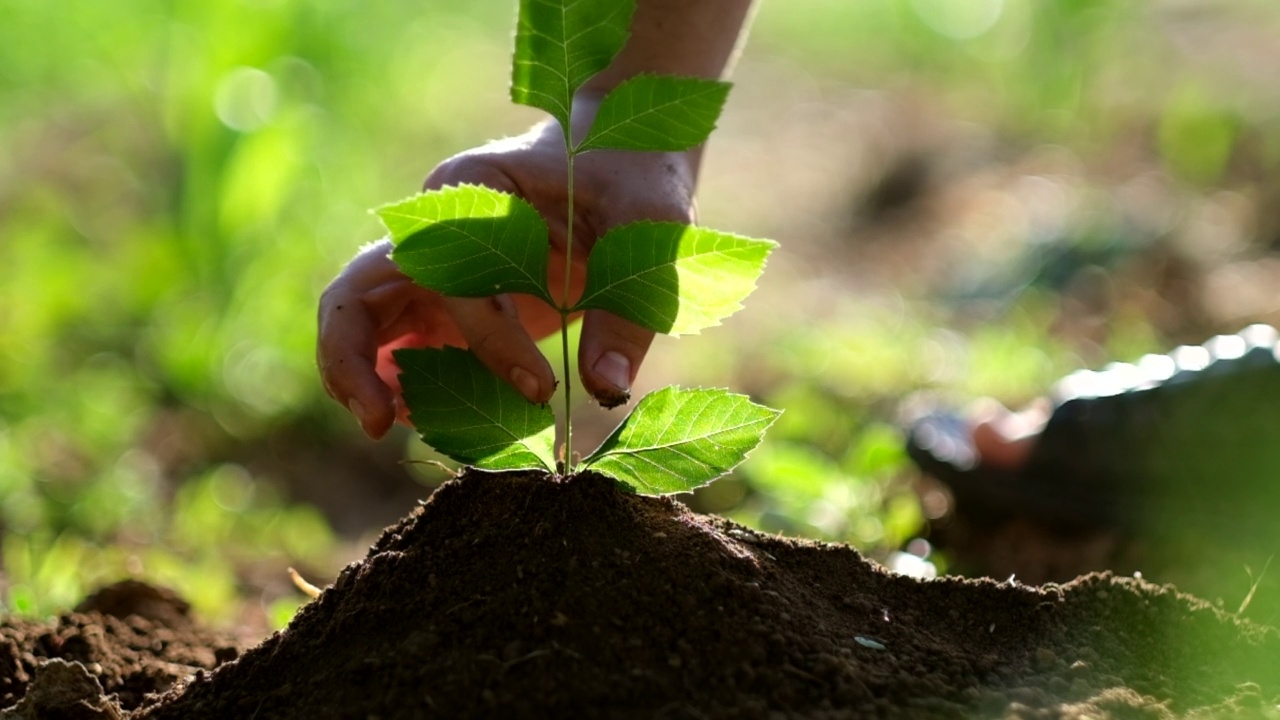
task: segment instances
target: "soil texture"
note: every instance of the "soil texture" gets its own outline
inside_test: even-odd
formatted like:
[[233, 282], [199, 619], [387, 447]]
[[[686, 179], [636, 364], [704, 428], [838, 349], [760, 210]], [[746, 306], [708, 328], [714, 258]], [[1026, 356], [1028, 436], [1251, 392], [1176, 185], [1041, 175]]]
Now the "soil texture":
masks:
[[251, 643], [232, 635], [212, 632], [197, 625], [189, 615], [189, 605], [173, 592], [128, 579], [105, 588], [84, 600], [74, 611], [51, 622], [7, 620], [0, 627], [0, 709], [0, 718], [89, 720], [116, 718], [176, 684], [238, 657]]
[[[1280, 694], [1280, 634], [1171, 589], [1104, 574], [1036, 588], [1010, 582], [951, 579], [921, 581], [892, 574], [847, 547], [762, 536], [722, 519], [695, 514], [673, 500], [631, 495], [604, 478], [588, 475], [561, 482], [535, 476], [470, 473], [441, 487], [420, 509], [384, 533], [363, 561], [353, 564], [286, 629], [210, 673], [202, 673], [237, 651], [193, 648], [162, 663], [163, 643], [136, 641], [173, 630], [134, 615], [123, 620], [93, 612], [65, 617], [53, 628], [5, 625], [5, 703], [21, 697], [39, 657], [67, 657], [89, 669], [80, 675], [51, 663], [71, 684], [97, 680], [104, 696], [84, 699], [84, 712], [110, 712], [116, 704], [130, 720], [268, 718], [966, 718], [970, 717], [1069, 718], [1275, 717]], [[86, 637], [96, 622], [119, 653], [140, 658], [139, 643], [154, 650], [147, 660], [172, 669], [165, 682], [127, 685], [109, 657], [89, 653], [33, 653], [31, 637]], [[141, 696], [184, 674], [186, 678], [160, 696]], [[112, 719], [110, 713], [58, 716]]]

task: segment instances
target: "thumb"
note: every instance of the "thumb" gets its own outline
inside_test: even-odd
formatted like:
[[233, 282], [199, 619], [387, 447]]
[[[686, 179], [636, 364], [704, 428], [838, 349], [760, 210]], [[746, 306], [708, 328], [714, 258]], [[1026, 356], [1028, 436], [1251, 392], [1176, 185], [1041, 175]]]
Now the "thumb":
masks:
[[604, 310], [588, 310], [584, 315], [579, 348], [579, 373], [585, 389], [605, 408], [614, 408], [629, 401], [632, 384], [652, 342], [655, 333]]

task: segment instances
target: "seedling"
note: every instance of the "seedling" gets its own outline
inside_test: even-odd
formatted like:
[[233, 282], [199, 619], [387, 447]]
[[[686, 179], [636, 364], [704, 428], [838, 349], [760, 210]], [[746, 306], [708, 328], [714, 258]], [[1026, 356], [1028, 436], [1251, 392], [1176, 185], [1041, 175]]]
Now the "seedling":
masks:
[[[604, 98], [588, 134], [575, 145], [569, 131], [574, 95], [583, 84], [608, 66], [626, 41], [635, 0], [522, 0], [513, 61], [512, 100], [550, 113], [563, 129], [569, 200], [563, 302], [556, 301], [548, 286], [549, 236], [547, 224], [531, 204], [511, 194], [469, 184], [427, 192], [376, 210], [395, 245], [392, 258], [414, 282], [447, 296], [482, 297], [502, 293], [524, 293], [541, 299], [560, 313], [564, 378], [569, 378], [569, 318], [590, 308], [609, 311], [660, 334], [695, 334], [734, 313], [754, 286], [775, 243], [671, 222], [640, 222], [614, 228], [598, 240], [588, 256], [585, 287], [578, 301], [571, 303], [569, 283], [573, 246], [574, 158], [597, 149], [680, 152], [702, 144], [711, 133], [730, 88], [726, 82], [645, 74], [623, 82]], [[724, 390], [664, 388], [645, 397], [604, 443], [575, 466], [572, 438], [570, 383], [564, 383], [564, 474], [588, 469], [608, 475], [639, 492], [661, 494], [687, 491], [712, 481], [744, 460], [779, 413]], [[556, 469], [554, 412], [529, 402], [466, 350], [447, 347], [395, 351], [404, 396], [412, 421], [425, 442], [456, 461], [491, 470]]]

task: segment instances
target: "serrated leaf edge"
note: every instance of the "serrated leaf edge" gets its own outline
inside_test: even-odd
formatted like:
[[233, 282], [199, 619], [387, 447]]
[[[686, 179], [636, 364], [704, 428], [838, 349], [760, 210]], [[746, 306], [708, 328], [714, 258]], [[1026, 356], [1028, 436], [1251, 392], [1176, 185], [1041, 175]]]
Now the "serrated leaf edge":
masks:
[[[743, 308], [742, 302], [758, 288], [758, 279], [767, 266], [768, 258], [779, 245], [776, 241], [746, 236], [682, 223], [666, 221], [638, 221], [615, 227], [602, 236], [598, 243], [605, 241], [611, 232], [651, 226], [674, 227], [701, 230], [736, 240], [744, 240], [763, 248], [764, 252], [759, 271], [751, 283], [751, 289], [738, 301], [734, 303], [733, 311], [697, 330], [682, 332], [672, 332], [649, 328], [673, 337], [700, 334], [702, 330], [720, 326], [724, 320]], [[584, 294], [574, 306], [570, 308], [570, 312], [578, 312], [590, 309], [609, 309], [592, 303], [593, 299], [604, 294], [606, 290], [626, 282], [642, 278], [642, 274], [633, 274], [625, 276], [602, 287], [589, 295]], [[705, 253], [699, 253], [698, 257], [716, 254], [723, 255], [736, 262], [740, 262], [724, 251], [714, 251]], [[703, 307], [691, 298], [681, 304], [682, 299], [677, 294], [677, 302], [682, 306], [689, 305], [700, 308]], [[643, 272], [657, 271], [656, 266]], [[588, 274], [590, 271], [590, 257], [588, 263]], [[675, 261], [668, 263], [674, 265]], [[590, 282], [588, 275], [588, 287]]]
[[[427, 196], [441, 197], [462, 190], [479, 190], [489, 194], [503, 197], [525, 206], [539, 221], [549, 240], [549, 230], [546, 225], [546, 220], [532, 204], [517, 194], [473, 183], [461, 183], [454, 185], [447, 185], [438, 189], [417, 193], [401, 200], [385, 204], [371, 210], [383, 223], [394, 246], [393, 253], [400, 248], [401, 243], [433, 224], [444, 222], [439, 220], [422, 220], [413, 214], [389, 212]], [[533, 294], [554, 307], [555, 302], [551, 295], [545, 277], [540, 280], [524, 271], [523, 265], [489, 246], [493, 252], [519, 271], [526, 281], [539, 291]], [[398, 217], [416, 221], [416, 225], [410, 231], [402, 233], [401, 237], [397, 238], [386, 221], [386, 217]], [[486, 216], [465, 216], [459, 215], [456, 220], [481, 219]], [[426, 250], [410, 250], [400, 255], [415, 256]], [[462, 233], [478, 243], [487, 246], [481, 239], [467, 233]], [[523, 290], [498, 290], [495, 292], [527, 292]]]
[[[598, 72], [584, 76], [574, 85], [569, 47], [573, 40], [608, 25], [608, 21], [622, 13], [626, 15], [622, 41], [603, 65], [601, 71], [610, 65], [630, 38], [630, 26], [637, 2], [627, 3], [617, 2], [614, 10], [606, 21], [583, 28], [577, 35], [560, 40], [545, 33], [521, 12], [518, 17], [515, 38], [516, 47], [512, 54], [512, 80], [509, 93], [511, 100], [517, 104], [537, 108], [549, 113], [561, 126], [568, 145], [574, 94]], [[521, 32], [546, 39], [559, 50], [561, 65], [553, 65], [544, 58], [521, 60], [519, 54]], [[519, 87], [516, 81], [521, 66], [539, 66], [547, 69], [563, 81], [563, 87], [552, 88], [555, 94], [533, 86]], [[568, 5], [577, 3], [560, 2], [558, 6], [561, 14], [561, 28], [567, 27]], [[545, 97], [547, 101], [544, 105], [528, 101], [531, 96]], [[530, 1], [555, 7], [555, 3], [538, 0]], [[558, 97], [561, 90], [566, 91], [568, 97]], [[518, 93], [526, 93], [525, 98], [517, 97]]]
[[[611, 96], [631, 84], [648, 79], [665, 79], [696, 82], [700, 87], [699, 91], [648, 109], [642, 113], [629, 117], [624, 123], [617, 123], [606, 129], [598, 130], [599, 110], [586, 136], [574, 149], [575, 153], [606, 149], [615, 149], [639, 151], [682, 151], [702, 144], [716, 128], [720, 113], [726, 101], [731, 84], [725, 81], [700, 77], [647, 73], [640, 73], [622, 82], [609, 92], [601, 102], [600, 108], [603, 109]], [[720, 101], [716, 116], [705, 134], [695, 129], [694, 132], [703, 136], [699, 141], [684, 147], [667, 147], [650, 150], [626, 145], [610, 145], [605, 139], [618, 128], [628, 123], [635, 123], [637, 118], [656, 113], [668, 108], [685, 104], [703, 95], [723, 91], [723, 96]]]
[[[518, 446], [538, 461], [540, 468], [555, 473], [555, 465], [548, 465], [540, 453], [527, 442], [506, 428], [494, 419], [487, 410], [473, 403], [444, 382], [434, 383], [469, 408], [474, 408], [477, 414], [489, 421], [490, 427], [496, 427], [513, 439], [505, 447]], [[442, 350], [445, 348], [400, 348], [392, 352], [398, 365], [400, 365], [400, 354], [406, 352], [420, 352], [425, 349]], [[459, 462], [467, 462], [431, 445], [438, 451]], [[459, 428], [455, 425], [454, 430], [465, 430], [484, 427], [483, 425], [473, 425]], [[409, 407], [409, 420], [417, 431], [417, 426], [413, 418], [413, 409]], [[527, 468], [502, 468], [500, 471], [528, 469], [539, 469], [537, 466]], [[480, 449], [503, 446], [500, 442], [490, 445], [480, 446]], [[476, 357], [471, 351], [459, 347], [454, 349]], [[488, 470], [483, 463], [474, 463], [475, 467]], [[501, 379], [489, 373], [495, 382], [501, 384]], [[425, 442], [427, 441], [420, 430], [419, 434]], [[403, 389], [406, 385], [402, 379], [401, 384]], [[554, 441], [551, 453], [554, 455]], [[402, 369], [401, 375], [407, 375]]]
[[[661, 388], [645, 396], [640, 402], [657, 393], [669, 390], [676, 394], [692, 392], [720, 392], [720, 396], [743, 400], [749, 405], [769, 412], [768, 416], [757, 421], [723, 428], [715, 432], [728, 432], [760, 424], [760, 434], [756, 443], [745, 451], [739, 460], [706, 480], [689, 488], [673, 491], [658, 491], [657, 494], [673, 494], [703, 487], [730, 472], [744, 462], [760, 445], [766, 432], [782, 414], [783, 410], [769, 407], [752, 401], [748, 395], [733, 392], [725, 388], [686, 388], [676, 385]], [[608, 436], [598, 448], [580, 462], [579, 471], [591, 470], [626, 484], [627, 480], [612, 472], [593, 466], [596, 462], [612, 456], [630, 456], [660, 469], [669, 475], [674, 473], [640, 454], [648, 450], [671, 449], [670, 445], [657, 445], [636, 449], [600, 452], [603, 447], [623, 432], [639, 407], [639, 403]], [[676, 452], [695, 464], [715, 470], [704, 462]], [[636, 482], [651, 493], [655, 492], [651, 483]], [[672, 444], [691, 442], [694, 440], [687, 438]]]

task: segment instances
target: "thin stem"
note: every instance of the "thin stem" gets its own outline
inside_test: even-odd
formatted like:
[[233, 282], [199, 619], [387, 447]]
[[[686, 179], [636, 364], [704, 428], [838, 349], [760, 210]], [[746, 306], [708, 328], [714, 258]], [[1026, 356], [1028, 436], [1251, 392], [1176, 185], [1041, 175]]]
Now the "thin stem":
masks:
[[559, 310], [561, 319], [562, 359], [563, 364], [565, 424], [564, 458], [565, 476], [572, 474], [574, 467], [571, 438], [571, 395], [572, 379], [570, 375], [570, 364], [568, 330], [571, 284], [574, 219], [574, 150], [566, 133], [567, 181], [568, 198], [567, 203], [564, 292]]

